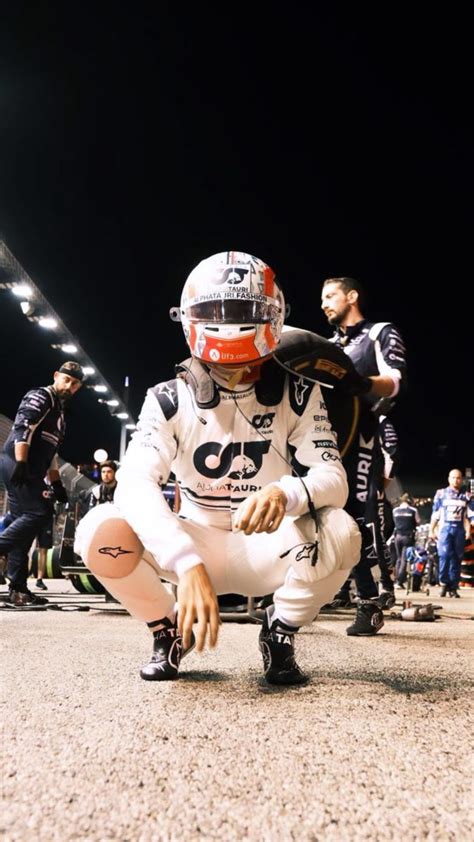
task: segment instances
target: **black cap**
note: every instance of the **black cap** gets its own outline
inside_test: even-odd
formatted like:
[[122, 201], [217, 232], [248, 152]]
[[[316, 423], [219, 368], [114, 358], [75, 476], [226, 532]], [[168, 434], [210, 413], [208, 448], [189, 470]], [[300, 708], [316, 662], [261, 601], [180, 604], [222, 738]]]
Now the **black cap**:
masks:
[[59, 367], [58, 371], [66, 374], [82, 382], [84, 378], [84, 372], [80, 364], [75, 361], [66, 361]]

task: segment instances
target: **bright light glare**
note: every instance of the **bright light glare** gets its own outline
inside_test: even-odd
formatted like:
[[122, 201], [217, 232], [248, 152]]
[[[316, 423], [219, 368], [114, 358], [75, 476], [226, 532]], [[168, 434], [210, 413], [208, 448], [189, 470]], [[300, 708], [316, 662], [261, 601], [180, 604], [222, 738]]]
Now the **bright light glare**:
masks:
[[54, 318], [50, 317], [43, 317], [38, 320], [38, 324], [43, 328], [48, 329], [53, 329], [57, 327], [57, 322]]
[[84, 374], [87, 375], [92, 375], [95, 373], [95, 369], [93, 367], [89, 366], [84, 366], [83, 369]]
[[27, 299], [32, 296], [32, 289], [27, 285], [20, 284], [13, 287], [12, 291], [15, 296], [25, 298]]
[[20, 307], [22, 311], [25, 316], [29, 316], [33, 311], [33, 307], [31, 303], [31, 302], [25, 300], [20, 302]]
[[132, 423], [130, 423], [125, 425], [126, 429], [130, 430], [134, 430], [136, 429], [136, 425]]
[[98, 448], [94, 453], [94, 458], [96, 462], [100, 463], [108, 459], [108, 454], [106, 450], [104, 449]]
[[119, 405], [119, 401], [115, 399], [113, 399], [106, 401], [106, 403], [109, 406], [115, 407]]
[[77, 353], [77, 347], [73, 344], [64, 344], [61, 346], [61, 350], [66, 353], [74, 354]]
[[116, 417], [123, 420], [127, 419], [129, 416], [129, 414], [125, 412], [121, 412], [116, 414]]
[[99, 393], [104, 393], [108, 391], [108, 390], [107, 386], [99, 384], [99, 385], [94, 386], [94, 390]]

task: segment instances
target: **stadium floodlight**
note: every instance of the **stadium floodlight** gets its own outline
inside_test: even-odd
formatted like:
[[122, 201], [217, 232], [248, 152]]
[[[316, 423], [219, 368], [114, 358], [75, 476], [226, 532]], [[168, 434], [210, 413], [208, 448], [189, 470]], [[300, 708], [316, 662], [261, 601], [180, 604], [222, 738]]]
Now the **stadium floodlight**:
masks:
[[86, 386], [98, 393], [108, 393], [110, 400], [98, 400], [106, 404], [111, 415], [119, 418], [120, 426], [120, 460], [124, 454], [126, 445], [126, 428], [131, 429], [131, 425], [125, 425], [125, 419], [130, 418], [128, 410], [128, 377], [124, 378], [123, 395], [117, 393], [83, 349], [77, 339], [69, 330], [41, 291], [8, 248], [0, 235], [0, 292], [4, 290], [9, 291], [22, 300], [19, 302], [22, 313], [30, 323], [37, 324], [43, 328], [55, 331], [57, 344], [51, 346], [61, 353], [73, 354], [82, 367], [86, 378], [92, 378], [96, 385], [86, 381]]
[[52, 349], [60, 350], [68, 354], [75, 354], [78, 350], [77, 346], [71, 343], [65, 343], [61, 344], [51, 344]]
[[94, 454], [94, 458], [96, 462], [100, 463], [108, 459], [108, 453], [105, 449], [101, 448], [99, 448], [95, 450]]
[[33, 294], [32, 288], [25, 284], [19, 284], [12, 287], [12, 292], [15, 296], [27, 299], [29, 299]]
[[45, 329], [56, 329], [58, 326], [58, 322], [52, 317], [48, 316], [38, 317], [38, 322], [39, 326]]
[[34, 307], [33, 304], [29, 301], [25, 300], [20, 302], [20, 307], [24, 315], [28, 317], [32, 315], [34, 311]]

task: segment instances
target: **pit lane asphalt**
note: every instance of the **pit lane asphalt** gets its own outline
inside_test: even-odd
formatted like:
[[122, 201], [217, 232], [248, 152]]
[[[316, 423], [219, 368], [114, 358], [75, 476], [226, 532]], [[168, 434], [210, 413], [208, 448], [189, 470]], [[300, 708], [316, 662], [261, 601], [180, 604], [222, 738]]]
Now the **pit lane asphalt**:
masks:
[[297, 636], [297, 658], [313, 679], [306, 687], [281, 689], [268, 687], [263, 680], [257, 641], [259, 626], [249, 623], [223, 622], [217, 650], [190, 654], [183, 660], [180, 680], [163, 684], [142, 681], [137, 673], [151, 651], [149, 635], [142, 625], [99, 597], [79, 596], [65, 580], [48, 581], [51, 602], [93, 606], [88, 612], [12, 609], [0, 611], [3, 641], [2, 694], [3, 805], [0, 820], [4, 842], [87, 840], [181, 840], [324, 840], [342, 842], [349, 840], [472, 840], [472, 657], [474, 590], [461, 589], [461, 600], [439, 599], [437, 586], [429, 596], [410, 594], [415, 605], [430, 602], [442, 606], [437, 622], [403, 622], [386, 616], [385, 627], [373, 638], [349, 638], [344, 631], [354, 614], [325, 614]]

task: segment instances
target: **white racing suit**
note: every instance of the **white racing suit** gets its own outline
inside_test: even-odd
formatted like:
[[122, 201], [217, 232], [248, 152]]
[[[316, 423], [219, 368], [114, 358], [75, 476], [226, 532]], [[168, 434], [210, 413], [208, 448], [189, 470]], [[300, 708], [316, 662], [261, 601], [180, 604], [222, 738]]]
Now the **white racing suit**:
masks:
[[[292, 375], [286, 377], [280, 401], [270, 407], [259, 402], [255, 386], [238, 387], [239, 392], [216, 387], [217, 405], [212, 408], [198, 406], [192, 388], [179, 378], [162, 383], [148, 390], [137, 427], [117, 475], [118, 482], [113, 504], [96, 507], [84, 517], [77, 528], [75, 550], [108, 590], [136, 617], [152, 627], [160, 618], [173, 616], [175, 605], [171, 589], [164, 586], [162, 580], [175, 583], [185, 571], [203, 562], [217, 594], [234, 592], [249, 596], [273, 593], [277, 617], [285, 623], [298, 627], [313, 620], [322, 605], [330, 601], [347, 577], [360, 552], [360, 534], [354, 520], [342, 510], [348, 494], [345, 473], [319, 386]], [[277, 532], [246, 535], [233, 527], [233, 519], [240, 503], [253, 493], [277, 481], [288, 496], [287, 514]], [[179, 515], [172, 512], [161, 491], [171, 472], [177, 477], [181, 501]], [[315, 558], [315, 524], [309, 512], [308, 494], [316, 508], [319, 525], [317, 562]], [[134, 546], [121, 540], [124, 519], [139, 539]], [[305, 481], [292, 476], [291, 461]], [[108, 566], [104, 576], [104, 555]]]

